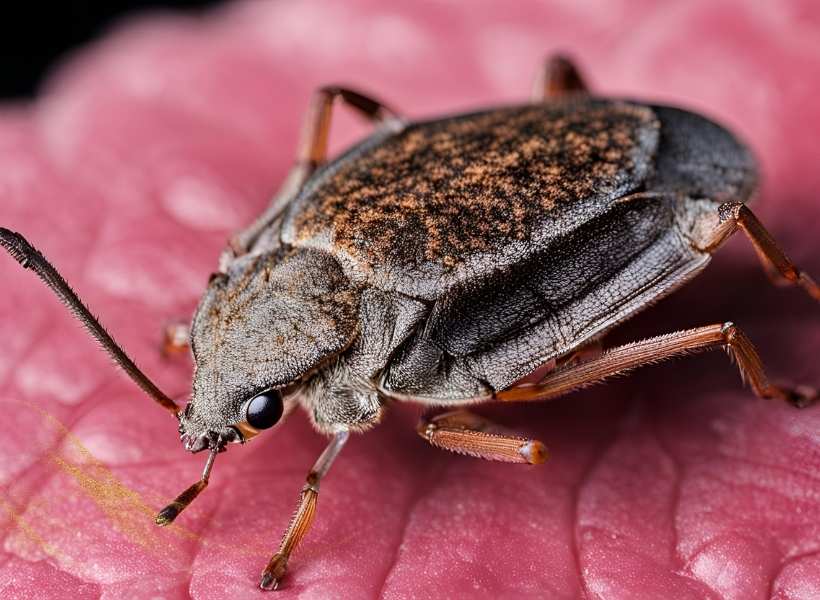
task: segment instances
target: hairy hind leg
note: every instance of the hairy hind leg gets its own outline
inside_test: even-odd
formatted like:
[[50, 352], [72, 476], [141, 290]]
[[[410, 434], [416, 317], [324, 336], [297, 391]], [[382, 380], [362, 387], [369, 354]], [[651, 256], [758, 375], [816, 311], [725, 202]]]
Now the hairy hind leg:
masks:
[[[551, 372], [537, 385], [520, 385], [496, 393], [497, 399], [511, 401], [545, 400], [595, 383], [643, 365], [694, 352], [724, 347], [736, 360], [742, 377], [759, 397], [781, 399], [801, 408], [816, 401], [818, 394], [815, 389], [803, 386], [787, 387], [774, 385], [769, 382], [755, 348], [743, 332], [731, 323], [727, 322], [643, 340], [611, 349], [597, 358]], [[776, 284], [801, 286], [814, 300], [820, 300], [820, 286], [806, 273], [800, 270], [786, 255], [751, 210], [742, 203], [728, 202], [718, 208], [720, 224], [698, 244], [698, 250], [712, 253], [733, 234], [739, 230], [743, 231], [751, 242], [764, 268]]]
[[800, 386], [791, 388], [775, 385], [769, 382], [755, 348], [741, 330], [731, 323], [727, 322], [668, 334], [616, 347], [605, 352], [598, 358], [551, 373], [537, 385], [519, 385], [497, 393], [496, 398], [503, 401], [529, 401], [550, 399], [564, 394], [572, 390], [585, 387], [641, 366], [700, 351], [725, 348], [736, 361], [742, 378], [747, 381], [756, 395], [763, 398], [777, 398], [798, 407], [808, 406], [818, 398], [816, 389]]

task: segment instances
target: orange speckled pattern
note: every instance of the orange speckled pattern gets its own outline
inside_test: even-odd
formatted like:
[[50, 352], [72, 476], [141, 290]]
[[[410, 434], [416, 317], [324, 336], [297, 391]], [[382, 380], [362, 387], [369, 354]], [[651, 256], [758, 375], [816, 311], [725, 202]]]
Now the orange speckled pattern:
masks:
[[622, 103], [587, 101], [517, 107], [413, 125], [372, 148], [352, 152], [317, 178], [293, 208], [284, 236], [298, 244], [312, 244], [316, 240], [330, 240], [331, 252], [348, 254], [365, 272], [385, 265], [399, 269], [416, 269], [421, 265], [438, 273], [456, 269], [478, 253], [502, 252], [510, 241], [529, 243], [539, 229], [550, 227], [549, 220], [557, 208], [567, 212], [585, 200], [596, 199], [603, 203], [626, 193], [638, 186], [651, 168], [648, 163], [657, 143], [658, 122], [650, 108]]

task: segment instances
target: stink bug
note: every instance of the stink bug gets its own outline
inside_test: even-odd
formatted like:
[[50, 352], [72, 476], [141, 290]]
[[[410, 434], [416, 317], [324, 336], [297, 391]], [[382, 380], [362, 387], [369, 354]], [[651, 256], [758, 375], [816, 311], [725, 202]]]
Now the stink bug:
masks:
[[[780, 387], [769, 383], [751, 342], [731, 323], [714, 324], [601, 350], [604, 333], [701, 272], [719, 246], [738, 229], [747, 235], [768, 271], [775, 277], [800, 286], [820, 301], [820, 287], [791, 263], [747, 206], [758, 175], [751, 153], [729, 132], [703, 117], [677, 108], [589, 96], [580, 74], [565, 58], [547, 62], [533, 103], [418, 122], [408, 122], [379, 101], [342, 87], [321, 88], [311, 103], [295, 167], [267, 210], [252, 225], [231, 238], [194, 316], [189, 335], [169, 334], [166, 351], [189, 338], [195, 364], [192, 400], [182, 409], [143, 375], [44, 257], [19, 234], [0, 228], [0, 243], [24, 267], [32, 269], [87, 327], [94, 337], [144, 391], [177, 418], [184, 448], [209, 453], [201, 478], [157, 514], [158, 525], [170, 524], [207, 485], [216, 456], [232, 442], [246, 443], [299, 404], [330, 442], [309, 473], [296, 512], [277, 552], [262, 573], [261, 588], [275, 589], [284, 576], [290, 556], [313, 522], [320, 483], [350, 435], [377, 425], [390, 401], [410, 401], [445, 411], [424, 414], [417, 433], [434, 446], [491, 460], [536, 464], [547, 458], [542, 442], [507, 434], [462, 407], [479, 402], [545, 400], [645, 364], [699, 350], [727, 348], [757, 395], [804, 406], [817, 398], [813, 389]], [[376, 132], [334, 160], [325, 161], [332, 104], [338, 99], [374, 122]]]

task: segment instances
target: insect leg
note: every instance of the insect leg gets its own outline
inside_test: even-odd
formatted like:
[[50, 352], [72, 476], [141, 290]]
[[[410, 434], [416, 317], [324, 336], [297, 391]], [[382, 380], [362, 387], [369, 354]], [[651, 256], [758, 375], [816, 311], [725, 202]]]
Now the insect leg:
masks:
[[542, 464], [547, 458], [547, 450], [540, 441], [508, 434], [489, 421], [466, 410], [456, 410], [431, 417], [426, 415], [421, 418], [417, 427], [417, 433], [433, 446], [454, 452], [488, 460], [530, 464]]
[[307, 179], [326, 159], [329, 133], [334, 102], [339, 99], [378, 126], [389, 127], [399, 130], [403, 127], [403, 121], [399, 115], [383, 103], [364, 94], [347, 88], [336, 86], [326, 86], [320, 88], [313, 94], [304, 120], [297, 152], [296, 163], [289, 173], [284, 183], [263, 214], [249, 227], [235, 235], [230, 241], [227, 259], [244, 254], [265, 228], [269, 226], [298, 193]]
[[297, 164], [306, 164], [314, 168], [324, 162], [326, 157], [333, 105], [338, 98], [374, 123], [399, 129], [403, 126], [403, 121], [398, 114], [381, 102], [366, 95], [347, 88], [335, 86], [327, 86], [321, 88], [314, 93], [306, 116], [297, 154]]
[[250, 248], [264, 230], [281, 214], [284, 209], [296, 196], [309, 176], [313, 169], [309, 169], [307, 165], [297, 164], [289, 172], [282, 185], [265, 210], [251, 225], [233, 235], [230, 239], [227, 247], [220, 256], [219, 265], [220, 272], [224, 273], [232, 260], [247, 253]]
[[269, 562], [262, 574], [260, 588], [267, 590], [275, 590], [279, 585], [286, 571], [289, 558], [297, 546], [308, 531], [314, 519], [320, 484], [321, 480], [327, 472], [335, 459], [348, 439], [349, 432], [345, 431], [336, 434], [322, 453], [307, 476], [305, 484], [301, 492], [299, 504], [278, 549]]
[[554, 55], [547, 60], [538, 74], [534, 83], [532, 95], [533, 101], [538, 102], [546, 100], [555, 99], [574, 93], [588, 93], [588, 88], [579, 71], [570, 59], [561, 55]]
[[178, 355], [188, 350], [190, 343], [190, 329], [188, 324], [176, 321], [166, 325], [163, 330], [163, 339], [161, 347], [162, 355], [168, 357]]
[[496, 393], [496, 398], [505, 401], [522, 401], [545, 400], [562, 395], [574, 389], [582, 388], [629, 371], [637, 367], [700, 351], [724, 347], [736, 361], [742, 378], [749, 383], [755, 394], [760, 397], [781, 399], [799, 407], [807, 406], [817, 399], [817, 391], [811, 388], [800, 386], [792, 388], [777, 386], [769, 382], [755, 348], [743, 332], [732, 323], [728, 322], [673, 333], [643, 340], [610, 349], [596, 359], [551, 373], [540, 384], [516, 386]]
[[702, 250], [712, 252], [739, 229], [743, 231], [751, 242], [762, 265], [773, 282], [779, 285], [799, 285], [814, 299], [820, 301], [820, 287], [807, 273], [803, 272], [790, 260], [750, 209], [742, 203], [730, 202], [722, 204], [719, 208], [720, 224], [709, 239], [703, 245]]

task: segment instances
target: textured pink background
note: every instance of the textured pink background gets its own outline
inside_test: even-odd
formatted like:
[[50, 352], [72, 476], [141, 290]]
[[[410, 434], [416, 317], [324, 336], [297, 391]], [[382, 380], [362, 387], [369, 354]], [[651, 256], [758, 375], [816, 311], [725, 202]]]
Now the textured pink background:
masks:
[[[163, 323], [190, 314], [229, 232], [252, 219], [281, 180], [291, 161], [299, 122], [310, 91], [321, 83], [344, 82], [372, 91], [414, 117], [525, 98], [541, 57], [558, 47], [576, 55], [596, 90], [678, 102], [718, 117], [747, 138], [762, 160], [766, 178], [758, 213], [799, 264], [820, 276], [820, 168], [820, 10], [814, 0], [767, 3], [704, 0], [687, 2], [419, 3], [392, 9], [375, 1], [236, 4], [200, 19], [150, 18], [123, 27], [58, 70], [37, 103], [0, 108], [0, 224], [23, 231], [50, 256], [140, 364], [173, 395], [189, 389], [190, 364], [164, 361], [156, 351]], [[397, 406], [379, 429], [351, 441], [323, 488], [316, 525], [293, 562], [284, 597], [411, 597], [820, 598], [820, 407], [800, 412], [752, 397], [721, 352], [638, 371], [634, 376], [544, 405], [489, 410], [497, 420], [545, 440], [554, 458], [540, 469], [498, 465], [444, 454], [426, 446], [414, 433], [415, 409]], [[197, 477], [203, 459], [182, 452], [171, 420], [111, 366], [45, 288], [11, 261], [0, 256], [0, 411], [0, 594], [3, 598], [244, 597], [253, 595], [259, 574], [293, 509], [302, 478], [324, 444], [299, 413], [278, 432], [219, 457], [211, 487], [173, 529], [154, 529], [150, 514]], [[700, 279], [618, 331], [617, 340], [732, 319], [758, 343], [771, 375], [819, 385], [820, 311], [803, 293], [769, 287], [744, 239], [732, 241]], [[342, 115], [334, 129], [336, 149], [366, 131], [355, 119]]]

